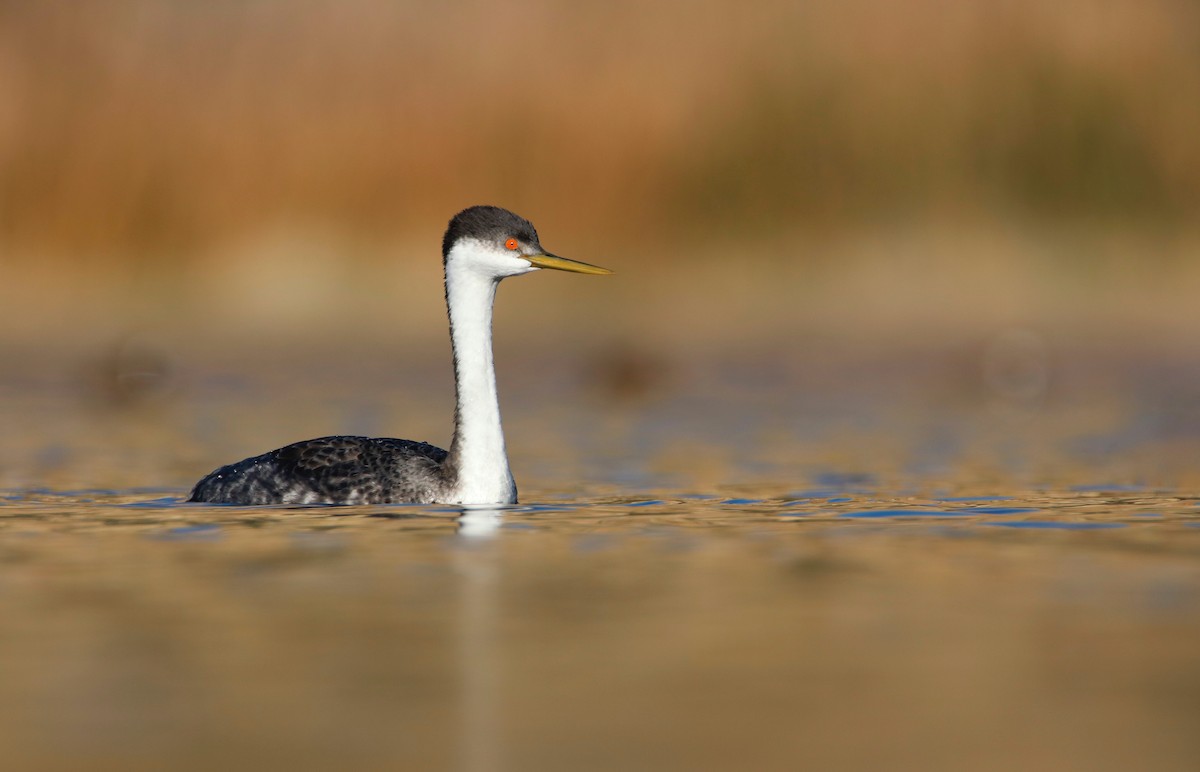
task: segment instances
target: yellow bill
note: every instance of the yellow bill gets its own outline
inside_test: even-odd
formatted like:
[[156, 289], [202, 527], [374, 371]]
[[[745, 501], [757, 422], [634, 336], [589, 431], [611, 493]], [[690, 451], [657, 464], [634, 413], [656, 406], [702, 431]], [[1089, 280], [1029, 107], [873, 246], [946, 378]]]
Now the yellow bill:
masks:
[[611, 270], [586, 263], [565, 258], [550, 254], [543, 254], [539, 255], [521, 255], [534, 266], [539, 268], [552, 269], [588, 274], [600, 275], [613, 274]]

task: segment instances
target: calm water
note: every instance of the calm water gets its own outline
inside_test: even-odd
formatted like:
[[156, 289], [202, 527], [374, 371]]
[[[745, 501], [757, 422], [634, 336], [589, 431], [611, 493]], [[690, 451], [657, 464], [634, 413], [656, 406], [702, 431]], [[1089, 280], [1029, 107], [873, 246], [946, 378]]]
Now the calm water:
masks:
[[501, 369], [502, 395], [522, 507], [465, 513], [442, 507], [238, 508], [181, 504], [189, 483], [214, 466], [291, 440], [338, 431], [389, 434], [445, 442], [448, 380], [436, 358], [420, 374], [361, 364], [315, 372], [297, 362], [180, 364], [141, 391], [113, 393], [103, 367], [41, 364], [12, 369], [0, 384], [6, 433], [0, 447], [0, 752], [6, 769], [202, 769], [225, 768], [535, 770], [784, 769], [1193, 770], [1200, 761], [1200, 426], [1193, 366], [1178, 359], [1116, 361], [1092, 356], [1002, 363], [990, 377], [971, 349], [863, 362], [854, 356], [783, 366], [775, 355], [651, 365], [631, 353]]

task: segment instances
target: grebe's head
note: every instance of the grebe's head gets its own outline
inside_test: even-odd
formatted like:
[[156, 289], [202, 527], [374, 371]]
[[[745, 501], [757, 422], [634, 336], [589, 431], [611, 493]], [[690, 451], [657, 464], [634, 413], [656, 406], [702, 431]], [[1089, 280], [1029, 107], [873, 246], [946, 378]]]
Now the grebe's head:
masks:
[[541, 245], [535, 228], [529, 221], [503, 208], [492, 206], [475, 206], [461, 211], [452, 218], [443, 239], [443, 258], [446, 269], [466, 269], [497, 280], [545, 268], [589, 274], [611, 274], [608, 269], [560, 257], [547, 252]]

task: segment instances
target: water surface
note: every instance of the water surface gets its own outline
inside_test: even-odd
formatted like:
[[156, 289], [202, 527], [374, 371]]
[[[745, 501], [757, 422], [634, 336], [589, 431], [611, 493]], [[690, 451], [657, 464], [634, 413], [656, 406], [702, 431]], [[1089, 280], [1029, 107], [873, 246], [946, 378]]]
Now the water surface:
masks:
[[852, 367], [809, 381], [771, 364], [676, 370], [677, 385], [634, 392], [590, 390], [555, 368], [500, 370], [511, 450], [524, 504], [511, 509], [463, 512], [445, 507], [243, 508], [184, 504], [188, 485], [211, 467], [295, 439], [339, 430], [438, 439], [449, 412], [436, 366], [425, 390], [405, 384], [408, 403], [391, 402], [399, 377], [384, 369], [359, 373], [354, 385], [304, 368], [196, 369], [171, 395], [130, 409], [100, 407], [48, 378], [4, 382], [7, 434], [0, 446], [0, 754], [11, 769], [210, 769], [215, 768], [539, 770], [586, 769], [1194, 769], [1200, 746], [1200, 503], [1189, 403], [1158, 379], [1057, 381], [1073, 398], [1016, 401], [918, 369], [878, 366], [888, 376], [863, 383]]

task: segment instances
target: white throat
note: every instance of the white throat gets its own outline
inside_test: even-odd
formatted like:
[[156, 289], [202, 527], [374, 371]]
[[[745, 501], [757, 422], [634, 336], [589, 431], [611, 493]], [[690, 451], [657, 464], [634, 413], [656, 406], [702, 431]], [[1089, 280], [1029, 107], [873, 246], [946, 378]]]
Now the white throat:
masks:
[[492, 317], [495, 294], [500, 278], [473, 265], [468, 255], [454, 248], [446, 261], [445, 282], [455, 369], [457, 405], [455, 433], [446, 463], [456, 474], [447, 503], [468, 504], [504, 504], [517, 502], [517, 492], [508, 462], [502, 428], [495, 376], [492, 346]]

